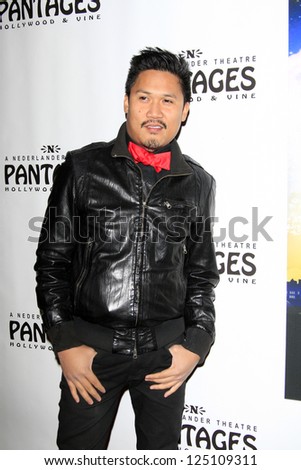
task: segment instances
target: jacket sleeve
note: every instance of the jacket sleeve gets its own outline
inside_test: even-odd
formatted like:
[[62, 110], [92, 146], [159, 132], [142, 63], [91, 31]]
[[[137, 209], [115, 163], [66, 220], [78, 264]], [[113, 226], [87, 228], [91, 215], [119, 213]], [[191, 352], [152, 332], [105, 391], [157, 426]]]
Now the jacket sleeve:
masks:
[[75, 186], [75, 180], [72, 161], [68, 153], [65, 161], [58, 169], [54, 177], [53, 187], [49, 199], [40, 235], [38, 247], [36, 252], [37, 258], [34, 268], [36, 272], [36, 289], [37, 301], [45, 328], [55, 351], [66, 349], [81, 344], [75, 334], [73, 320], [73, 285], [71, 271], [72, 260], [76, 246], [76, 237], [74, 225], [78, 213]]
[[187, 242], [187, 256], [185, 268], [187, 281], [187, 290], [185, 310], [186, 335], [183, 346], [200, 356], [200, 365], [204, 362], [215, 339], [215, 311], [214, 304], [215, 294], [214, 290], [219, 281], [219, 275], [217, 267], [214, 244], [212, 238], [212, 231], [215, 202], [215, 181], [210, 175], [206, 174], [206, 178], [202, 178], [201, 185], [198, 190], [201, 200], [191, 220], [191, 229], [189, 238]]

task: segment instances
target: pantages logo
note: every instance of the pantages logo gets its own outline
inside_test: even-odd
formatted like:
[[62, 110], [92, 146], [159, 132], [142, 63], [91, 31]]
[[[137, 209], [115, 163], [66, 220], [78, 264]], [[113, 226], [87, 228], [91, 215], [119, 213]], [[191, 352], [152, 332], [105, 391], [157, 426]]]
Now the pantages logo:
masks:
[[4, 158], [3, 173], [4, 191], [14, 193], [25, 192], [29, 193], [36, 192], [49, 192], [52, 186], [53, 176], [55, 170], [65, 159], [65, 155], [61, 154], [59, 145], [42, 145], [40, 154], [23, 154], [10, 156], [6, 155]]
[[257, 426], [246, 424], [232, 420], [210, 417], [206, 414], [206, 410], [201, 406], [193, 404], [185, 404], [182, 420], [182, 425], [180, 449], [185, 450], [196, 448], [216, 450], [256, 450], [256, 442]]
[[56, 23], [67, 23], [72, 20], [78, 21], [91, 21], [100, 19], [100, 13], [101, 4], [100, 0], [0, 0], [0, 30], [21, 29], [28, 27], [32, 27], [52, 25]]
[[256, 86], [255, 70], [256, 60], [256, 55], [248, 54], [233, 56], [235, 55], [210, 57], [204, 54], [201, 49], [182, 50], [180, 55], [187, 60], [190, 66], [192, 77], [192, 102], [200, 102], [207, 98], [212, 101], [216, 101], [221, 98], [229, 101], [242, 100], [252, 100], [256, 98], [255, 90]]
[[24, 312], [10, 312], [9, 315], [8, 327], [9, 335], [9, 346], [12, 348], [24, 350], [42, 350], [46, 351], [51, 350], [52, 352], [52, 347], [47, 339], [45, 330], [41, 320], [40, 314]]

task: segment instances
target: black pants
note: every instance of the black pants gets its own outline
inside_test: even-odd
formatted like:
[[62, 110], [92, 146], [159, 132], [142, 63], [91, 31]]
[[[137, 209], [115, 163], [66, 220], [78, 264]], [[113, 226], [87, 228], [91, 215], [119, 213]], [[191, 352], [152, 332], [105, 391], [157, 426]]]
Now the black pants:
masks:
[[74, 449], [81, 450], [86, 449], [103, 450], [107, 448], [111, 431], [120, 400], [125, 390], [129, 390], [135, 416], [135, 427], [137, 439], [137, 449], [150, 450], [177, 450], [180, 437], [181, 422], [184, 403], [185, 383], [176, 392], [167, 398], [163, 398], [165, 391], [150, 390], [151, 383], [144, 380], [145, 375], [168, 368], [171, 364], [172, 356], [166, 347], [160, 350], [140, 355], [135, 359], [129, 356], [98, 350], [93, 363], [93, 370], [106, 389], [101, 402], [96, 402], [92, 405], [88, 405], [82, 398], [78, 404], [73, 400], [64, 376], [61, 382], [61, 393], [58, 436], [57, 442], [59, 449], [69, 450]]

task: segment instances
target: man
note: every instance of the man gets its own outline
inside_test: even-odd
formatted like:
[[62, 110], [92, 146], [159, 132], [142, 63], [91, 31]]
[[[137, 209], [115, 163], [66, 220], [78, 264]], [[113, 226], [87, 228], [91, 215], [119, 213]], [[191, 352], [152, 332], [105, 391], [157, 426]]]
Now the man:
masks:
[[57, 443], [60, 449], [106, 449], [120, 399], [125, 389], [129, 389], [135, 416], [137, 449], [177, 449], [180, 433], [186, 380], [197, 366], [203, 363], [214, 341], [214, 289], [218, 280], [211, 230], [214, 199], [214, 180], [200, 165], [181, 153], [176, 138], [189, 113], [190, 91], [190, 71], [184, 58], [158, 48], [148, 48], [132, 59], [127, 79], [124, 106], [126, 120], [114, 142], [93, 144], [69, 153], [56, 175], [41, 233], [35, 268], [37, 272], [37, 296], [44, 323], [62, 369], [61, 394]]

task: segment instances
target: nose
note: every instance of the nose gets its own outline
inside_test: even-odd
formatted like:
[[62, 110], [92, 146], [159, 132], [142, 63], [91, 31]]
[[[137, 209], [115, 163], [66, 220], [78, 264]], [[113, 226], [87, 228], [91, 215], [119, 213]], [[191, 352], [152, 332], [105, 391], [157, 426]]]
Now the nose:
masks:
[[150, 103], [147, 113], [147, 117], [152, 118], [161, 118], [163, 115], [160, 102], [159, 100], [152, 100]]

